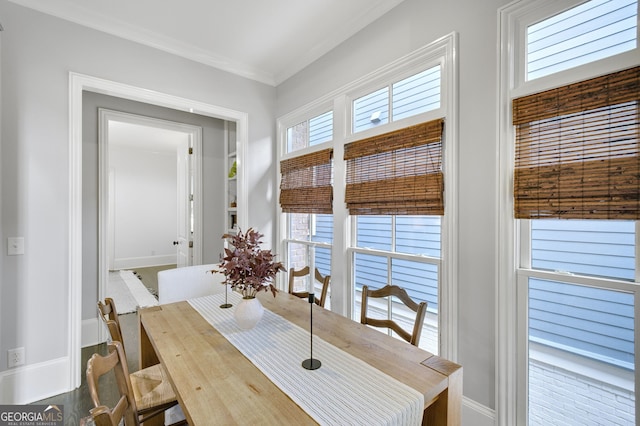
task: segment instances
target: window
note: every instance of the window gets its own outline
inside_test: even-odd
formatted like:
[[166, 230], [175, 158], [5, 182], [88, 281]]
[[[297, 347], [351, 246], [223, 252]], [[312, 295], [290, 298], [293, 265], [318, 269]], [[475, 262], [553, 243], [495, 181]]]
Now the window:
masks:
[[582, 275], [612, 278], [622, 280], [635, 281], [635, 226], [634, 221], [607, 220], [570, 220], [550, 219], [531, 221], [531, 267], [535, 269]]
[[440, 67], [438, 66], [421, 72], [415, 75], [400, 81], [392, 85], [392, 116], [394, 121], [439, 108], [440, 106]]
[[[331, 256], [333, 232], [333, 216], [328, 214], [309, 214], [291, 213], [287, 215], [289, 236], [286, 241], [287, 253], [287, 271], [291, 268], [298, 270], [308, 265], [313, 265], [312, 271], [316, 267], [323, 276], [331, 275]], [[331, 288], [329, 288], [325, 308], [330, 309], [331, 303]], [[301, 288], [308, 288], [309, 282], [305, 279], [301, 279]], [[320, 293], [320, 283], [314, 282], [316, 294]]]
[[331, 140], [333, 136], [333, 112], [329, 111], [299, 123], [287, 129], [287, 152], [291, 152], [311, 146], [315, 146]]
[[[413, 126], [352, 142], [345, 146], [346, 176], [346, 191], [345, 200], [350, 213], [355, 218], [356, 238], [352, 261], [354, 266], [354, 300], [353, 319], [358, 320], [361, 306], [363, 284], [375, 289], [391, 284], [403, 287], [415, 302], [427, 301], [427, 312], [419, 345], [433, 353], [439, 353], [438, 324], [438, 295], [440, 271], [440, 215], [444, 215], [443, 192], [442, 139], [444, 119], [437, 119]], [[399, 302], [389, 304], [372, 302], [369, 307], [370, 315], [393, 320], [410, 331], [416, 316]], [[389, 329], [389, 335], [396, 335]]]
[[353, 132], [355, 133], [405, 118], [413, 116], [440, 108], [441, 71], [439, 66], [435, 66], [367, 94], [353, 101]]
[[[590, 424], [635, 425], [639, 409], [636, 399], [637, 332], [640, 322], [636, 314], [640, 302], [638, 233], [639, 143], [640, 74], [637, 35], [637, 0], [605, 0], [557, 2], [544, 0], [539, 2], [517, 2], [502, 9], [501, 69], [506, 77], [501, 84], [503, 110], [510, 119], [502, 122], [501, 150], [504, 158], [512, 158], [511, 164], [503, 163], [500, 174], [501, 188], [513, 196], [502, 200], [501, 244], [512, 249], [512, 257], [501, 258], [499, 291], [502, 301], [500, 348], [515, 348], [499, 360], [499, 382], [509, 384], [499, 389], [500, 424], [539, 425], [558, 424], [577, 425]], [[514, 398], [508, 389], [517, 389], [516, 404], [509, 408]]]
[[[640, 66], [515, 99], [513, 103], [513, 120], [516, 130], [514, 183], [515, 217], [520, 219], [521, 261], [517, 286], [527, 290], [527, 333], [529, 425], [548, 424], [551, 418], [566, 416], [565, 421], [583, 424], [604, 416], [597, 402], [613, 408], [606, 422], [613, 424], [635, 424], [635, 397], [634, 300], [637, 290], [635, 264], [635, 220], [610, 220], [640, 218], [638, 197], [640, 166], [639, 112], [640, 108]], [[603, 376], [604, 372], [615, 372], [619, 383], [615, 386]], [[585, 383], [599, 392], [577, 393]], [[549, 398], [540, 389], [552, 389], [555, 397]]]
[[[331, 141], [333, 137], [333, 112], [329, 111], [300, 122], [293, 126], [287, 127], [286, 138], [287, 151], [294, 154], [281, 162], [281, 174], [280, 203], [286, 218], [286, 237], [284, 241], [287, 271], [292, 268], [297, 270], [307, 266], [318, 269], [322, 275], [331, 275], [331, 250], [333, 235], [333, 217], [332, 212], [333, 190], [332, 148], [328, 148], [315, 150], [297, 155], [295, 151], [315, 146]], [[330, 287], [325, 307], [330, 309]], [[307, 289], [310, 282], [303, 280], [299, 284]]]
[[389, 122], [389, 91], [387, 86], [378, 90], [353, 101], [354, 119], [353, 131], [356, 132], [371, 128], [381, 124], [385, 124]]
[[637, 0], [592, 0], [527, 27], [527, 80], [534, 79], [637, 48]]
[[[390, 282], [404, 288], [415, 302], [427, 301], [427, 311], [419, 346], [435, 354], [439, 353], [438, 324], [439, 282], [441, 262], [440, 256], [441, 252], [441, 217], [421, 215], [417, 216], [386, 216], [356, 216], [356, 247], [351, 250], [353, 254], [355, 295], [354, 300], [353, 319], [359, 322], [362, 286], [367, 285], [373, 288], [380, 288]], [[372, 316], [387, 317], [395, 321], [406, 329], [411, 329], [414, 313], [406, 309], [400, 302], [392, 304], [391, 308], [374, 304], [368, 306]]]
[[[284, 212], [280, 222], [282, 250], [287, 256], [289, 266], [305, 266], [313, 262], [323, 274], [331, 272], [331, 309], [359, 321], [362, 285], [379, 286], [392, 282], [406, 288], [414, 299], [428, 301], [428, 309], [420, 344], [430, 351], [455, 360], [455, 331], [446, 328], [458, 314], [454, 290], [445, 291], [451, 297], [443, 300], [443, 288], [455, 289], [456, 257], [448, 258], [446, 265], [442, 260], [450, 250], [457, 233], [446, 216], [455, 217], [456, 203], [454, 178], [444, 194], [444, 181], [456, 168], [444, 164], [455, 159], [456, 110], [454, 106], [456, 33], [452, 33], [334, 92], [279, 119], [281, 163], [330, 148], [333, 152], [333, 214], [322, 212]], [[381, 156], [371, 155], [357, 145], [366, 139], [386, 146]], [[393, 303], [390, 316], [402, 322], [412, 315]], [[366, 203], [384, 191], [395, 194], [394, 202]], [[324, 111], [331, 109], [337, 120], [323, 120]], [[389, 136], [398, 140], [405, 137], [397, 146], [390, 147]], [[322, 123], [331, 123], [332, 131], [328, 141], [328, 129]], [[448, 228], [447, 238], [443, 239], [442, 228]], [[411, 191], [417, 185], [422, 191]], [[323, 128], [327, 136], [319, 136]], [[350, 164], [352, 153], [354, 164]]]

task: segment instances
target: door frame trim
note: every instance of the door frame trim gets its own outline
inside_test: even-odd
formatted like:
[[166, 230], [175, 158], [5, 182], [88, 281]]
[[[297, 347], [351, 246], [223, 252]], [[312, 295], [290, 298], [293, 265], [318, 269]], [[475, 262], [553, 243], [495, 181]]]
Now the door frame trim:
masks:
[[[202, 170], [202, 127], [179, 122], [155, 118], [104, 108], [98, 108], [98, 143], [99, 147], [98, 178], [98, 282], [98, 298], [104, 301], [110, 266], [108, 260], [108, 255], [114, 248], [107, 243], [113, 242], [108, 224], [111, 213], [110, 187], [109, 152], [110, 143], [109, 136], [109, 122], [119, 122], [176, 131], [188, 134], [192, 143], [193, 152], [187, 175], [182, 178], [190, 180], [193, 172], [193, 212], [194, 224], [192, 258], [194, 265], [202, 264]], [[99, 341], [106, 341], [106, 328], [100, 327]]]
[[[238, 161], [240, 166], [246, 152], [248, 143], [248, 117], [247, 113], [126, 84], [77, 73], [69, 72], [69, 215], [68, 266], [69, 298], [68, 321], [68, 347], [69, 372], [68, 391], [80, 387], [81, 381], [82, 279], [82, 106], [82, 94], [84, 90], [169, 108], [236, 122], [237, 126]], [[247, 216], [247, 193], [244, 167], [238, 167], [238, 223], [243, 226]]]

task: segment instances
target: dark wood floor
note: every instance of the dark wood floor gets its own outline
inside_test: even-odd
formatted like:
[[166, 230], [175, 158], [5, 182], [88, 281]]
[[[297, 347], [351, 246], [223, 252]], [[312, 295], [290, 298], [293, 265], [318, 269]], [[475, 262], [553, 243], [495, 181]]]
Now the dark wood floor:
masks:
[[[80, 424], [80, 419], [89, 415], [89, 411], [93, 406], [87, 385], [85, 371], [88, 359], [95, 353], [105, 354], [107, 350], [107, 343], [95, 345], [82, 349], [82, 359], [81, 386], [73, 391], [32, 403], [35, 404], [57, 405], [62, 406], [64, 411], [65, 425], [76, 426]], [[120, 315], [120, 319], [127, 358], [127, 362], [130, 372], [134, 371], [138, 369], [138, 322], [136, 313]], [[101, 397], [104, 395], [107, 405], [112, 405], [116, 398], [115, 379], [106, 375], [100, 384], [100, 389]]]

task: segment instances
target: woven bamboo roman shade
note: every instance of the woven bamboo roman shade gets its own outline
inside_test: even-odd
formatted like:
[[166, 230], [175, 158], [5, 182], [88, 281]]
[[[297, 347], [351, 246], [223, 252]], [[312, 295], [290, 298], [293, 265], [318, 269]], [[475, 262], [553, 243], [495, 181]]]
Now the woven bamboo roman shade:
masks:
[[380, 135], [353, 142], [345, 146], [346, 175], [346, 190], [345, 199], [350, 215], [444, 215], [443, 193], [444, 189], [442, 166], [442, 139], [444, 119], [438, 119], [432, 121]]
[[332, 148], [281, 161], [281, 169], [280, 202], [283, 212], [292, 213], [310, 213], [331, 214], [333, 194], [332, 189]]
[[517, 99], [513, 103], [513, 122], [516, 127], [516, 146], [514, 184], [515, 218], [622, 219], [640, 219], [640, 157], [639, 153], [640, 67], [637, 67]]

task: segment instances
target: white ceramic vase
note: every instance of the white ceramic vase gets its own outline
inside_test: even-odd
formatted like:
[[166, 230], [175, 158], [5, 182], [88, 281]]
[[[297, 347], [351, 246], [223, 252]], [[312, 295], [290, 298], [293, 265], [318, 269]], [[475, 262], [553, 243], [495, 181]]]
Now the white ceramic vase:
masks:
[[264, 309], [259, 300], [255, 298], [243, 298], [234, 311], [234, 316], [237, 323], [240, 328], [246, 330], [253, 328], [258, 323], [262, 317], [264, 312]]

